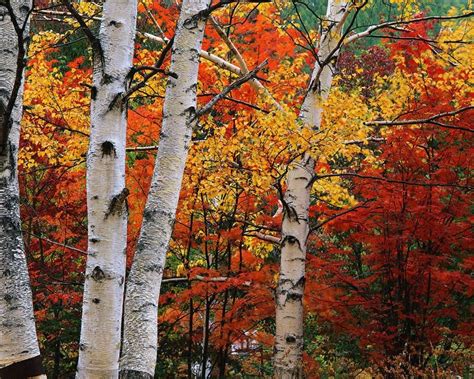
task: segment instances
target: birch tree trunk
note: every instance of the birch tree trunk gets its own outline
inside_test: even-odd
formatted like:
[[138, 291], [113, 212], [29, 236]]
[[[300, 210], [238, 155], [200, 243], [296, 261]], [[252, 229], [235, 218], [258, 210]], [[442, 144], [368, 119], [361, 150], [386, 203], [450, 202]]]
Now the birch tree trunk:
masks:
[[87, 159], [88, 252], [86, 271], [77, 378], [118, 378], [122, 314], [126, 261], [127, 219], [126, 198], [128, 191], [125, 187], [125, 155], [127, 112], [123, 97], [129, 87], [128, 74], [132, 68], [136, 27], [137, 5], [136, 0], [107, 0], [104, 4], [98, 42], [93, 46], [95, 55], [93, 74], [90, 144]]
[[196, 93], [200, 51], [205, 27], [205, 17], [200, 12], [208, 8], [211, 0], [183, 0], [173, 43], [170, 71], [178, 75], [177, 79], [170, 77], [166, 91], [163, 114], [163, 121], [153, 177], [144, 214], [141, 232], [131, 270], [127, 283], [127, 290], [125, 303], [123, 348], [121, 360], [121, 378], [153, 378], [155, 369], [157, 352], [157, 310], [163, 269], [174, 222], [185, 165], [191, 140], [193, 120], [196, 112]]
[[29, 13], [33, 4], [30, 0], [0, 1], [0, 378], [25, 377], [44, 377], [35, 326], [32, 297], [21, 229], [17, 164], [22, 106], [24, 61], [26, 57], [26, 41], [29, 34]]
[[[309, 212], [311, 188], [311, 181], [314, 174], [315, 160], [306, 153], [302, 160], [289, 170], [287, 180], [287, 188], [284, 198], [284, 213], [282, 227], [280, 276], [276, 292], [276, 328], [274, 358], [274, 377], [280, 379], [303, 378], [302, 360], [303, 346], [303, 331], [304, 321], [303, 298], [305, 277], [306, 243], [309, 232]], [[327, 21], [319, 42], [318, 59], [313, 71], [308, 90], [300, 111], [300, 118], [305, 127], [316, 131], [321, 127], [322, 106], [329, 94], [334, 74], [337, 57], [337, 51], [326, 66], [320, 66], [337, 46], [340, 36], [340, 25], [346, 12], [347, 1], [329, 0], [326, 17]]]

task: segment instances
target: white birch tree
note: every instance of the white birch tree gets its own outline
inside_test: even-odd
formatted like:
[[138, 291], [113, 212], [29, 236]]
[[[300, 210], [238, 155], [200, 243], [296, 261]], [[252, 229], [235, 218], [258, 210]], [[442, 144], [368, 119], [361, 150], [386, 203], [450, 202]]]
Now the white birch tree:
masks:
[[181, 6], [181, 11], [176, 28], [172, 51], [170, 72], [177, 74], [177, 78], [170, 77], [166, 90], [163, 114], [163, 120], [152, 182], [144, 212], [143, 222], [137, 248], [128, 280], [125, 304], [123, 347], [121, 361], [121, 378], [153, 378], [155, 369], [157, 352], [157, 310], [163, 270], [174, 223], [185, 165], [191, 140], [194, 121], [196, 117], [196, 93], [199, 63], [199, 58], [206, 20], [205, 10], [209, 7], [210, 0], [184, 0]]
[[[276, 292], [276, 326], [274, 360], [274, 378], [303, 378], [302, 356], [303, 350], [303, 326], [304, 322], [303, 297], [305, 276], [306, 242], [309, 232], [309, 211], [312, 179], [314, 174], [315, 159], [308, 154], [304, 154], [302, 159], [289, 169], [287, 179], [287, 188], [284, 198], [284, 213], [282, 226], [280, 275]], [[321, 125], [322, 107], [329, 94], [334, 74], [338, 51], [338, 44], [343, 22], [348, 13], [348, 1], [328, 0], [326, 18], [322, 23], [322, 31], [319, 42], [318, 59], [313, 70], [309, 86], [300, 111], [300, 120], [305, 127], [317, 132]]]
[[126, 256], [127, 224], [126, 197], [129, 193], [125, 185], [125, 154], [127, 115], [126, 99], [125, 95], [130, 85], [129, 74], [132, 68], [136, 28], [137, 6], [136, 0], [108, 0], [104, 3], [99, 35], [96, 39], [72, 6], [67, 3], [69, 9], [76, 17], [92, 43], [94, 52], [93, 83], [91, 98], [91, 123], [90, 142], [87, 158], [88, 255], [86, 269], [79, 355], [77, 378], [118, 378]]
[[0, 1], [0, 175], [0, 378], [23, 377], [44, 377], [36, 332], [31, 291], [20, 221], [19, 193], [17, 163], [20, 131], [20, 121], [22, 116], [24, 69], [29, 31], [29, 17], [32, 10], [32, 2], [28, 0]]

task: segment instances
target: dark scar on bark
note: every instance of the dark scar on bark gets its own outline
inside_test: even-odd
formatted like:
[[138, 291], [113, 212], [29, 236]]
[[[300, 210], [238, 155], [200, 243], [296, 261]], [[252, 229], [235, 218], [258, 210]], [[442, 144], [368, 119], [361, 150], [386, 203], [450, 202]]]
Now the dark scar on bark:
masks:
[[114, 145], [113, 143], [109, 141], [106, 141], [101, 144], [102, 157], [107, 156], [114, 156], [114, 158], [117, 158], [116, 150]]

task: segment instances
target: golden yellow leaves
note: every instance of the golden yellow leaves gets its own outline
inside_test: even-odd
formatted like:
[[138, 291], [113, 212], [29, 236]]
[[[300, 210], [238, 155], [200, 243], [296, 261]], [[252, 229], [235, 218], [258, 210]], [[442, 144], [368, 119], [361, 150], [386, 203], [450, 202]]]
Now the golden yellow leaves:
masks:
[[[94, 22], [93, 18], [101, 14], [101, 5], [97, 4], [94, 2], [89, 2], [81, 1], [72, 5], [75, 6], [74, 7], [79, 14], [83, 16], [88, 16], [83, 18], [85, 22], [89, 27]], [[80, 28], [80, 26], [76, 19], [72, 17], [68, 17], [63, 20], [70, 25], [75, 29]]]
[[[440, 49], [437, 53], [448, 62], [453, 61], [459, 65], [472, 68], [474, 64], [472, 59], [474, 51], [474, 48], [472, 42], [474, 38], [474, 30], [472, 21], [470, 17], [465, 19], [448, 21], [443, 22], [439, 34], [438, 39], [439, 41], [437, 45]], [[460, 13], [457, 8], [453, 7], [448, 13], [449, 16], [454, 16]], [[472, 9], [472, 3], [471, 6], [464, 11], [465, 14], [468, 9]]]
[[271, 243], [260, 240], [258, 238], [252, 237], [245, 237], [244, 239], [244, 243], [250, 252], [251, 251], [254, 256], [265, 259], [266, 258], [272, 253], [274, 249], [274, 245]]
[[[136, 100], [146, 98], [148, 104], [152, 103], [157, 99], [163, 99], [165, 92], [167, 78], [160, 74], [158, 74], [147, 80], [147, 85], [141, 88], [132, 95], [131, 98]], [[141, 49], [137, 49], [134, 61], [135, 65], [139, 67], [147, 66], [152, 67], [158, 59], [162, 51], [151, 50], [143, 48]], [[144, 76], [152, 72], [149, 70], [140, 70], [134, 75], [135, 82], [143, 81]], [[133, 108], [133, 100], [131, 104]]]
[[376, 79], [375, 92], [374, 96], [370, 99], [370, 106], [372, 110], [372, 120], [379, 118], [382, 119], [393, 119], [397, 117], [402, 113], [409, 101], [409, 100], [413, 98], [415, 93], [412, 83], [412, 78], [407, 78], [400, 69], [396, 69], [390, 78], [377, 76]]
[[79, 58], [72, 62], [65, 68], [60, 69], [54, 57], [56, 50], [49, 47], [63, 38], [60, 34], [51, 32], [43, 32], [33, 36], [30, 46], [30, 56], [25, 88], [24, 101], [25, 110], [22, 122], [22, 137], [27, 143], [20, 151], [19, 164], [26, 169], [33, 169], [39, 166], [76, 165], [82, 161], [87, 149], [89, 124], [89, 89], [83, 85], [89, 83], [89, 71], [78, 67], [83, 63], [84, 59]]

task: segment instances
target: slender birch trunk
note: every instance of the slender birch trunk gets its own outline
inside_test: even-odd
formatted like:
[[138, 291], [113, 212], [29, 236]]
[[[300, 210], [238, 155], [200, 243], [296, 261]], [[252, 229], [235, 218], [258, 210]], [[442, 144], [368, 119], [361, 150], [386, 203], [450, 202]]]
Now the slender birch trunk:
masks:
[[144, 214], [140, 237], [128, 281], [125, 304], [123, 349], [121, 360], [121, 378], [153, 378], [155, 369], [157, 352], [157, 308], [163, 270], [167, 251], [172, 232], [186, 160], [191, 140], [193, 120], [196, 112], [196, 92], [199, 62], [199, 54], [204, 33], [205, 19], [200, 12], [208, 8], [211, 0], [184, 0], [181, 7], [181, 12], [176, 29], [172, 51], [172, 57], [170, 71], [178, 75], [177, 79], [170, 77], [166, 91], [163, 115], [163, 121], [153, 177]]
[[17, 164], [23, 96], [23, 67], [26, 56], [26, 43], [29, 33], [29, 15], [32, 5], [30, 0], [0, 1], [0, 377], [10, 378], [17, 377], [44, 377], [35, 325], [31, 290], [21, 228]]
[[[306, 153], [302, 160], [289, 170], [287, 180], [287, 188], [284, 198], [285, 208], [282, 226], [281, 255], [280, 275], [276, 295], [276, 326], [274, 364], [274, 377], [280, 379], [303, 378], [302, 360], [303, 346], [303, 330], [304, 320], [303, 299], [305, 276], [306, 243], [309, 232], [309, 212], [311, 188], [311, 181], [314, 174], [315, 160]], [[308, 90], [300, 111], [300, 118], [305, 127], [317, 130], [321, 127], [322, 106], [329, 94], [335, 70], [337, 52], [327, 65], [321, 69], [320, 63], [325, 61], [335, 48], [340, 37], [340, 24], [343, 19], [347, 6], [347, 1], [329, 0], [326, 17], [327, 21], [319, 42], [318, 61], [315, 65]]]
[[127, 112], [123, 97], [129, 87], [129, 73], [133, 64], [134, 42], [136, 30], [137, 0], [107, 0], [104, 5], [98, 40], [94, 47], [93, 86], [92, 90], [90, 143], [87, 158], [88, 253], [85, 282], [77, 378], [118, 378], [122, 314], [126, 261], [127, 219], [126, 198], [128, 191], [125, 187], [125, 155]]

